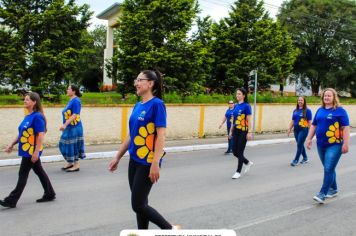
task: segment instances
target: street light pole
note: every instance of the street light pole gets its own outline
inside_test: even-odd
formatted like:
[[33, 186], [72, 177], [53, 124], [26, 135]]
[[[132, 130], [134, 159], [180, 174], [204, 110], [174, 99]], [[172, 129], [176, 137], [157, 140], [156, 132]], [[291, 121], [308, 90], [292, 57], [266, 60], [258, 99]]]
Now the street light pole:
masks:
[[257, 69], [255, 69], [254, 72], [255, 77], [254, 86], [254, 107], [253, 122], [253, 129], [252, 138], [254, 138], [255, 133], [256, 113], [256, 109], [257, 93]]

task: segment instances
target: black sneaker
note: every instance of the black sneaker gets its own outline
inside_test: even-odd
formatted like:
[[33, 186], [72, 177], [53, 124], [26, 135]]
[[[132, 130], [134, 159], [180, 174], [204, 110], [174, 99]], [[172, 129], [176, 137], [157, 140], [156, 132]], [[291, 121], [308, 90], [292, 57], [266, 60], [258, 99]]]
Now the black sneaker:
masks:
[[1, 200], [0, 201], [0, 205], [4, 207], [13, 208], [17, 207], [16, 206], [16, 204], [11, 204], [5, 201]]
[[55, 196], [51, 197], [48, 197], [44, 196], [41, 198], [36, 200], [37, 203], [47, 202], [55, 200], [57, 198]]

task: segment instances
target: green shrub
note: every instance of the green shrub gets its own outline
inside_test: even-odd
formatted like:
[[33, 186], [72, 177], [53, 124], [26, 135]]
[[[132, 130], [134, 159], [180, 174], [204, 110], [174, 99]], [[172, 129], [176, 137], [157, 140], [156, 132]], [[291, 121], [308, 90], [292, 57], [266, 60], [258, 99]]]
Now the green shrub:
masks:
[[[199, 94], [187, 96], [183, 96], [177, 93], [166, 93], [163, 99], [167, 104], [212, 104], [227, 104], [228, 100], [233, 100], [236, 102], [235, 94], [228, 95], [218, 94]], [[105, 92], [103, 93], [84, 93], [81, 99], [83, 105], [100, 105], [123, 104], [134, 104], [139, 101], [139, 97], [134, 94], [128, 94], [123, 100], [121, 94], [114, 92]], [[296, 104], [298, 96], [284, 96], [282, 97], [277, 94], [274, 94], [270, 92], [257, 93], [257, 103], [285, 103]], [[0, 95], [0, 105], [23, 105], [23, 99], [17, 95]], [[320, 104], [320, 97], [306, 97], [307, 103], [310, 104]], [[356, 99], [352, 98], [341, 98], [340, 100], [342, 104], [356, 104]], [[69, 101], [69, 97], [65, 95], [61, 95], [60, 102], [55, 104], [65, 105]], [[248, 94], [248, 101], [251, 103], [255, 102], [253, 94]], [[53, 101], [49, 100], [43, 100], [44, 105], [53, 105]]]

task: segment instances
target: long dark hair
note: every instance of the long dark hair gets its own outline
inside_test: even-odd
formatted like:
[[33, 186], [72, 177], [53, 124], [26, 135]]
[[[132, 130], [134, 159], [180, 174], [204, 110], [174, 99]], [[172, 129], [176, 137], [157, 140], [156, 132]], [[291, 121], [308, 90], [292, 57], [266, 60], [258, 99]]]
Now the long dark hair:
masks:
[[71, 89], [76, 93], [74, 94], [78, 97], [81, 97], [82, 96], [80, 92], [79, 87], [76, 85], [72, 84], [70, 85]]
[[306, 100], [304, 96], [299, 96], [297, 102], [296, 106], [296, 110], [300, 109], [299, 108], [298, 102], [299, 98], [303, 98], [304, 102], [303, 106], [302, 110], [303, 108], [303, 117], [306, 118], [306, 114], [307, 106]]
[[238, 88], [236, 91], [236, 92], [239, 91], [244, 95], [244, 102], [248, 103], [248, 99], [247, 92], [245, 88]]
[[144, 70], [140, 72], [145, 75], [149, 81], [153, 81], [154, 83], [152, 90], [152, 94], [156, 97], [162, 99], [163, 93], [163, 83], [162, 79], [163, 75], [157, 70]]
[[42, 106], [40, 97], [38, 93], [34, 92], [30, 92], [25, 95], [26, 96], [28, 96], [34, 103], [35, 101], [35, 106], [34, 104], [33, 111], [36, 112], [40, 112], [43, 117], [45, 121], [45, 131], [47, 131], [47, 122], [46, 118], [44, 114], [43, 108]]

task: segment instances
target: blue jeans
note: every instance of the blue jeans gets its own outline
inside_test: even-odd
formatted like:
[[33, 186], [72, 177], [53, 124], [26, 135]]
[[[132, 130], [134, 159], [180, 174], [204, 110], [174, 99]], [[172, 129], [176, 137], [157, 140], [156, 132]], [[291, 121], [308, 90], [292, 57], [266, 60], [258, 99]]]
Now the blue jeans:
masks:
[[308, 159], [306, 153], [304, 145], [306, 138], [308, 134], [308, 128], [294, 128], [294, 136], [297, 143], [297, 150], [294, 160], [296, 162], [300, 161], [299, 160], [301, 154], [303, 156], [303, 160], [307, 160]]
[[[229, 139], [228, 137], [228, 146], [227, 152], [232, 152], [233, 144], [233, 138]], [[228, 126], [227, 131], [228, 136], [229, 136], [230, 132], [230, 128]]]
[[342, 153], [341, 148], [342, 150], [342, 145], [334, 145], [324, 148], [318, 146], [318, 152], [319, 156], [324, 168], [324, 176], [322, 188], [321, 187], [320, 193], [327, 194], [329, 189], [337, 190], [336, 175], [336, 174], [335, 170], [340, 158]]

